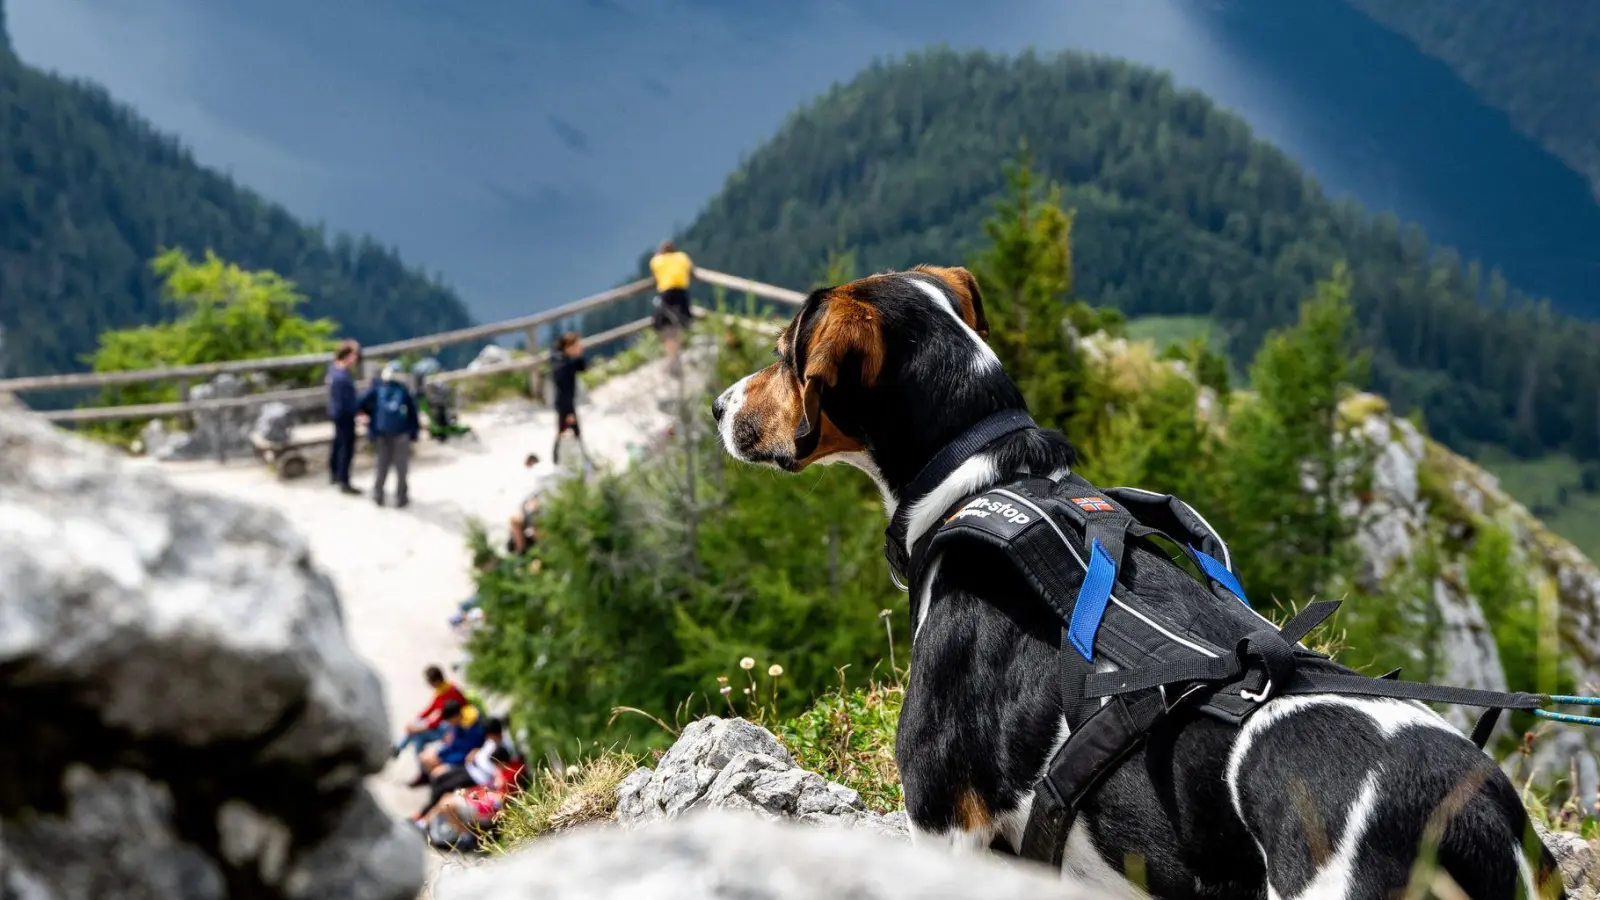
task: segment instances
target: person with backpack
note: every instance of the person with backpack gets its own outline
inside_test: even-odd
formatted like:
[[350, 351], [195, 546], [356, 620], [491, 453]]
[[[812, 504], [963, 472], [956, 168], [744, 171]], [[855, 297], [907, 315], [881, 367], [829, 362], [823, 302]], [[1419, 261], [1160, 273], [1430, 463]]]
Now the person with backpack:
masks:
[[675, 375], [681, 374], [679, 351], [682, 332], [688, 328], [693, 319], [689, 297], [689, 290], [693, 269], [693, 262], [686, 253], [677, 249], [671, 240], [663, 240], [649, 264], [658, 289], [652, 321], [666, 351], [670, 372]]
[[559, 465], [563, 436], [570, 432], [574, 438], [581, 442], [581, 433], [576, 413], [577, 379], [579, 373], [587, 369], [587, 360], [584, 354], [581, 337], [578, 333], [569, 330], [558, 338], [552, 351], [550, 363], [551, 379], [554, 390], [554, 400], [553, 407], [556, 415], [557, 431], [552, 451], [552, 463]]
[[359, 402], [359, 409], [369, 416], [369, 440], [374, 446], [376, 454], [376, 472], [373, 493], [377, 506], [385, 506], [385, 484], [392, 466], [396, 476], [396, 506], [402, 508], [408, 505], [408, 471], [411, 446], [419, 437], [420, 422], [416, 400], [401, 378], [403, 367], [399, 360], [391, 360], [384, 366], [379, 382], [371, 387]]

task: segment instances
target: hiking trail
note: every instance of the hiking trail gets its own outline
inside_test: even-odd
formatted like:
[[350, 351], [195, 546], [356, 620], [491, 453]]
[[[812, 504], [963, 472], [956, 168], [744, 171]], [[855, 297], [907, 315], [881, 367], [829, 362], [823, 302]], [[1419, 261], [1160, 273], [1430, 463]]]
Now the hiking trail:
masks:
[[[558, 470], [549, 460], [554, 434], [554, 414], [546, 407], [519, 399], [492, 403], [460, 415], [478, 437], [439, 445], [425, 437], [416, 446], [410, 476], [410, 503], [407, 508], [379, 507], [371, 500], [372, 466], [370, 455], [359, 455], [352, 480], [363, 496], [345, 496], [328, 484], [324, 465], [316, 465], [305, 477], [285, 482], [255, 459], [155, 463], [178, 485], [259, 504], [282, 512], [309, 542], [315, 564], [329, 574], [338, 590], [350, 642], [376, 671], [383, 685], [393, 735], [430, 700], [421, 670], [438, 662], [455, 679], [466, 655], [446, 619], [474, 590], [465, 536], [470, 518], [482, 520], [492, 541], [502, 548], [508, 532], [507, 520], [526, 495], [551, 483]], [[672, 423], [678, 385], [660, 358], [603, 382], [578, 401], [584, 447], [596, 465], [618, 469], [662, 438]], [[405, 786], [416, 773], [415, 757], [409, 751], [368, 781], [374, 794], [389, 813], [406, 817], [418, 812], [427, 792]], [[692, 396], [704, 349], [699, 347], [685, 351], [685, 390]], [[522, 464], [530, 451], [541, 458], [531, 471]]]

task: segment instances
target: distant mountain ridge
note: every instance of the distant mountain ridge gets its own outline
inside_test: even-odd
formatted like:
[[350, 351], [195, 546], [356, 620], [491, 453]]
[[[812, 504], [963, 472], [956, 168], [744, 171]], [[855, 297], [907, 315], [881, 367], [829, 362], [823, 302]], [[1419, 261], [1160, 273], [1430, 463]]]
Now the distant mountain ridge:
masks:
[[[177, 140], [159, 132], [100, 87], [40, 72], [23, 64], [6, 46], [0, 52], [0, 142], [0, 376], [79, 370], [103, 331], [158, 321], [168, 315], [148, 263], [162, 248], [181, 247], [196, 256], [209, 249], [248, 269], [270, 269], [295, 282], [308, 299], [307, 314], [337, 319], [343, 333], [368, 341], [397, 339], [471, 324], [471, 318], [454, 290], [404, 264], [395, 252], [372, 241], [340, 235], [330, 240], [320, 227], [307, 227], [281, 208], [198, 163]], [[0, 2], [0, 40], [4, 40], [4, 5]]]
[[1254, 136], [1244, 121], [1148, 67], [1082, 54], [1001, 56], [938, 50], [875, 65], [796, 111], [774, 137], [751, 154], [679, 238], [700, 264], [773, 283], [800, 286], [812, 283], [830, 250], [852, 250], [862, 271], [962, 261], [984, 242], [982, 224], [1003, 181], [1002, 166], [1028, 140], [1044, 173], [1064, 184], [1064, 204], [1078, 211], [1072, 236], [1076, 295], [1094, 304], [1117, 306], [1130, 315], [1210, 315], [1229, 333], [1234, 359], [1248, 359], [1267, 332], [1293, 320], [1301, 297], [1341, 259], [1350, 262], [1361, 341], [1374, 352], [1372, 386], [1402, 412], [1421, 411], [1431, 433], [1459, 451], [1490, 442], [1529, 456], [1563, 449], [1582, 459], [1600, 459], [1600, 326], [1557, 313], [1447, 248], [1431, 246], [1419, 228], [1330, 199], [1292, 159]]

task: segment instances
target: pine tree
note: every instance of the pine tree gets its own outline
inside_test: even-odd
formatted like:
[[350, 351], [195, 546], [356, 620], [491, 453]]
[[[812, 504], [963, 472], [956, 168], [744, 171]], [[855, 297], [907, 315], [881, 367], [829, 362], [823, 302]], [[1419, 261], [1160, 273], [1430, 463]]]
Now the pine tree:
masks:
[[1329, 589], [1338, 575], [1351, 569], [1355, 522], [1341, 512], [1342, 502], [1357, 492], [1371, 465], [1363, 442], [1351, 440], [1339, 413], [1340, 400], [1348, 386], [1364, 379], [1366, 360], [1354, 351], [1349, 271], [1339, 264], [1330, 279], [1317, 283], [1314, 297], [1302, 304], [1297, 326], [1269, 335], [1251, 366], [1250, 377], [1257, 396], [1240, 404], [1231, 414], [1223, 466], [1235, 553], [1245, 561], [1245, 585], [1252, 597], [1273, 598], [1279, 603], [1302, 602]]
[[970, 265], [981, 284], [989, 327], [988, 340], [1024, 396], [1033, 417], [1043, 425], [1062, 426], [1071, 409], [1070, 387], [1077, 362], [1071, 337], [1063, 326], [1072, 290], [1070, 235], [1073, 214], [1062, 209], [1060, 185], [1041, 186], [1032, 155], [1024, 144], [1018, 158], [1007, 166], [1007, 190], [994, 204], [994, 214], [983, 226], [991, 244]]

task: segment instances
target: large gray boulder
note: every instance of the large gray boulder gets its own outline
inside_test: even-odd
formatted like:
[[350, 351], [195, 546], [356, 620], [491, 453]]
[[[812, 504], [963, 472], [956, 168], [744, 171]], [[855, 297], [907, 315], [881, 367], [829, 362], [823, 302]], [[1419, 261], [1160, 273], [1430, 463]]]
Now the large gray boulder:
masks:
[[26, 412], [0, 412], [0, 716], [0, 896], [47, 900], [78, 898], [411, 898], [422, 880], [421, 840], [382, 813], [365, 791], [363, 777], [380, 769], [387, 758], [386, 716], [379, 680], [346, 642], [338, 602], [329, 579], [311, 564], [308, 547], [282, 516], [256, 507], [177, 490], [151, 466], [121, 460], [106, 448], [68, 436]]
[[799, 767], [771, 732], [742, 718], [726, 719], [710, 716], [689, 725], [652, 771], [643, 767], [630, 775], [619, 788], [616, 821], [623, 826], [636, 826], [710, 808], [747, 811], [768, 818], [792, 818], [808, 824], [868, 830], [903, 839], [908, 835], [904, 812], [882, 815], [869, 811], [856, 791]]
[[1094, 893], [1064, 883], [1059, 876], [1032, 865], [976, 855], [953, 855], [948, 848], [917, 847], [880, 835], [809, 827], [738, 812], [710, 811], [633, 830], [588, 827], [543, 841], [509, 859], [458, 873], [435, 888], [437, 900], [699, 900], [703, 898], [781, 900], [1036, 900], [1096, 897]]

